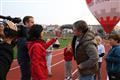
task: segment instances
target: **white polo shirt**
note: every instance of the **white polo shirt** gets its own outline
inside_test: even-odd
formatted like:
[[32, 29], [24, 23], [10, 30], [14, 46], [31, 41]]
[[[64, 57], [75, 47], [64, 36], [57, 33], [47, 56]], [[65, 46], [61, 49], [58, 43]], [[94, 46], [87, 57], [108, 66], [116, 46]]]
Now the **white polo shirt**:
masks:
[[[96, 47], [98, 47], [98, 55], [102, 53], [105, 53], [105, 48], [103, 44], [100, 44]], [[102, 57], [99, 57], [99, 58], [98, 62], [102, 62]]]

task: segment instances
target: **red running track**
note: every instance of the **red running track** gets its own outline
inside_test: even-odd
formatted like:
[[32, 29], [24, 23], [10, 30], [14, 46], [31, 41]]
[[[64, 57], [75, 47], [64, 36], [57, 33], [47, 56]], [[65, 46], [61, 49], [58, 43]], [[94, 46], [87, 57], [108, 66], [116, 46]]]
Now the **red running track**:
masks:
[[[61, 49], [62, 50], [57, 50], [53, 52], [52, 65], [52, 73], [53, 73], [52, 77], [49, 77], [48, 80], [64, 80], [64, 63], [63, 54], [63, 50]], [[11, 68], [7, 76], [7, 80], [20, 80], [21, 75], [20, 72], [19, 66], [17, 62], [17, 60], [14, 60], [12, 64]], [[75, 80], [77, 77], [77, 70], [75, 61], [73, 59], [72, 64], [72, 70], [73, 80]], [[106, 68], [104, 67], [106, 67], [104, 58], [103, 60], [102, 67], [102, 80], [107, 80]], [[106, 46], [107, 50], [108, 52], [108, 46]]]

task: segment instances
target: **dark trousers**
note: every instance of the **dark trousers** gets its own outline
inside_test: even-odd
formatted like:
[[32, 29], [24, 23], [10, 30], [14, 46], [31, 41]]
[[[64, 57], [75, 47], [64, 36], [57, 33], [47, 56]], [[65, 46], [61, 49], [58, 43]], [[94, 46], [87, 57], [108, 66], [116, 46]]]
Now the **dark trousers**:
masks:
[[20, 66], [21, 74], [21, 80], [31, 80], [31, 74], [30, 65], [30, 61], [28, 52], [27, 48], [25, 44], [25, 40], [24, 39], [19, 41], [18, 40], [17, 47], [17, 56], [18, 62]]
[[17, 57], [19, 65], [20, 65], [21, 76], [21, 80], [31, 80], [31, 76], [30, 63], [29, 57], [28, 53], [18, 53], [18, 57]]
[[26, 61], [23, 62], [19, 61], [20, 68], [21, 72], [21, 80], [31, 80], [31, 75], [30, 66], [30, 62], [24, 62]]
[[0, 57], [0, 80], [6, 80], [6, 77], [11, 65], [13, 59], [12, 59], [8, 61], [7, 60], [6, 58], [2, 57]]
[[[98, 62], [99, 67], [98, 72], [95, 76], [95, 80], [102, 80], [101, 67], [101, 63], [103, 62]], [[97, 75], [97, 76], [96, 77], [96, 75]]]

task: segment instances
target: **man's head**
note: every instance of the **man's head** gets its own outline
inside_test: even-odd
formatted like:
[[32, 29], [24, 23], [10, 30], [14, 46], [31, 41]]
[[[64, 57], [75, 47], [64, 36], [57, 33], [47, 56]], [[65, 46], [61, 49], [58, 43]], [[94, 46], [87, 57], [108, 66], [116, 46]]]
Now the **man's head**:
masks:
[[3, 38], [4, 36], [4, 26], [2, 25], [0, 25], [0, 38]]
[[25, 16], [23, 19], [23, 21], [24, 25], [25, 25], [30, 28], [31, 28], [31, 27], [34, 23], [34, 18], [31, 16]]
[[77, 21], [73, 24], [73, 32], [75, 36], [80, 36], [80, 35], [85, 33], [88, 29], [87, 23], [85, 21], [81, 20]]

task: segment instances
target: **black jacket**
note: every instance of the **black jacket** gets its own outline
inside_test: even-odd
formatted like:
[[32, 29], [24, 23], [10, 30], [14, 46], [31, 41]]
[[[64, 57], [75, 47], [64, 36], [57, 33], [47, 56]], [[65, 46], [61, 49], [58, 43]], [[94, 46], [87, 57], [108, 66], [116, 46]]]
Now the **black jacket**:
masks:
[[6, 43], [2, 42], [0, 42], [0, 80], [6, 80], [6, 77], [9, 70], [12, 62], [13, 60], [13, 47], [10, 45]]

